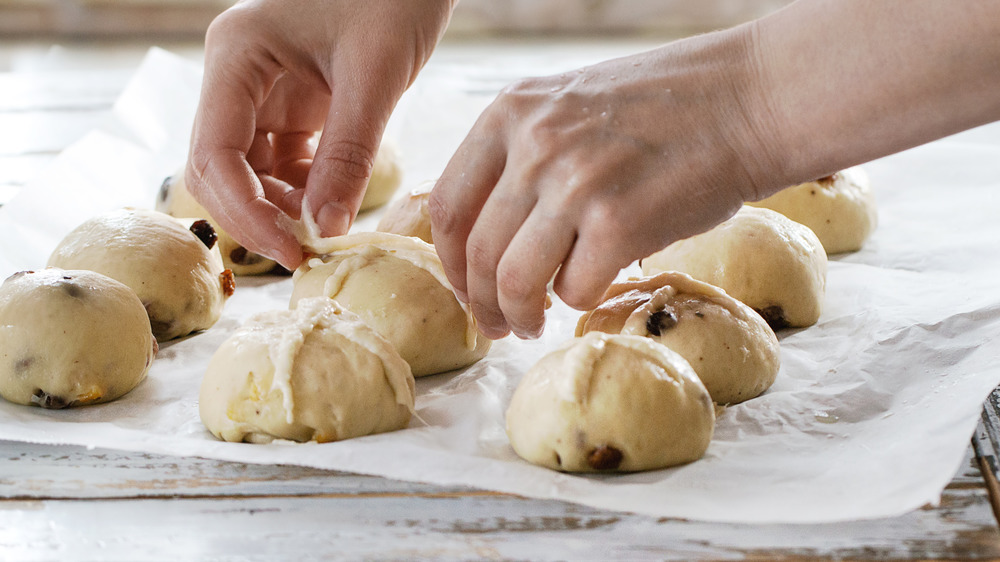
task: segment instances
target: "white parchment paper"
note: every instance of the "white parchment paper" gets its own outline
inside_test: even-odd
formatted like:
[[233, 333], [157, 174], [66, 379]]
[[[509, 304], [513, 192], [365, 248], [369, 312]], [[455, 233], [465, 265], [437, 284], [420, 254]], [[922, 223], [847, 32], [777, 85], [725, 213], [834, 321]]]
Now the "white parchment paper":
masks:
[[[574, 476], [537, 468], [519, 460], [508, 445], [503, 427], [503, 413], [519, 377], [544, 353], [572, 335], [577, 313], [556, 302], [544, 336], [538, 341], [499, 340], [485, 360], [467, 370], [418, 380], [418, 418], [404, 431], [329, 444], [234, 444], [215, 441], [198, 420], [197, 393], [205, 366], [218, 345], [252, 313], [286, 307], [291, 288], [288, 277], [242, 278], [219, 323], [209, 331], [162, 346], [147, 380], [126, 397], [110, 404], [54, 412], [0, 401], [0, 439], [89, 446], [260, 463], [297, 464], [443, 484], [458, 484], [661, 516], [732, 522], [821, 522], [897, 515], [936, 500], [961, 463], [984, 399], [1000, 380], [1000, 220], [1000, 126], [994, 124], [866, 165], [879, 199], [881, 225], [864, 250], [831, 261], [824, 313], [816, 327], [781, 334], [783, 366], [775, 384], [763, 397], [727, 409], [719, 418], [714, 440], [703, 459], [683, 467], [631, 475]], [[0, 275], [44, 266], [50, 251], [66, 232], [96, 213], [126, 205], [151, 207], [160, 181], [183, 163], [200, 80], [199, 68], [161, 50], [152, 50], [116, 105], [113, 119], [66, 150], [51, 167], [0, 211]], [[388, 129], [405, 156], [407, 189], [436, 176], [479, 112], [509, 76], [549, 71], [552, 62], [527, 59], [490, 68], [481, 64], [430, 65], [400, 105]], [[378, 217], [361, 217], [355, 230], [371, 230]]]

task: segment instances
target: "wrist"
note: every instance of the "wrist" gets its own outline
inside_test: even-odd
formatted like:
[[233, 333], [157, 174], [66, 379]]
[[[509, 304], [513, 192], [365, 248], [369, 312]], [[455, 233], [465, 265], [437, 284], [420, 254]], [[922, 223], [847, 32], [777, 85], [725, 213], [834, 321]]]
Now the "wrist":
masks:
[[697, 103], [703, 109], [693, 115], [695, 130], [705, 131], [710, 136], [704, 143], [711, 153], [706, 155], [713, 167], [719, 187], [728, 186], [729, 196], [739, 198], [741, 202], [758, 200], [787, 185], [783, 183], [788, 173], [785, 167], [785, 156], [780, 133], [783, 127], [774, 108], [772, 93], [762, 71], [757, 26], [753, 23], [721, 31], [697, 36], [682, 42], [667, 51], [680, 56], [666, 61], [667, 66], [681, 67], [696, 86]]

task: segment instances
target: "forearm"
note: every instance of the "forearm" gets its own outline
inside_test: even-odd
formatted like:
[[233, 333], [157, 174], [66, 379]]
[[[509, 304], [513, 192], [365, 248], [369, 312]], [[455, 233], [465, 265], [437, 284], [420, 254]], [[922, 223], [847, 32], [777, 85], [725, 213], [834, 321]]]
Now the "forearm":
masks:
[[763, 193], [914, 146], [1000, 118], [1000, 2], [993, 0], [968, 0], [960, 2], [939, 0], [802, 0], [747, 27], [760, 93], [758, 134], [772, 152], [769, 176], [756, 182]]

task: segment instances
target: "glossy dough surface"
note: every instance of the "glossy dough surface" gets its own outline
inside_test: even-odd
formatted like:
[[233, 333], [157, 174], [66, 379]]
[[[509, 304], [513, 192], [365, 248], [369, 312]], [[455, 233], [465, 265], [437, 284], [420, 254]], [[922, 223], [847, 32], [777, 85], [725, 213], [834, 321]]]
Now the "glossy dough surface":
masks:
[[516, 453], [529, 462], [557, 470], [573, 472], [634, 471], [659, 469], [700, 459], [708, 446], [714, 430], [715, 416], [714, 406], [704, 386], [684, 359], [664, 346], [640, 336], [591, 332], [566, 343], [543, 357], [525, 375], [516, 389], [506, 414], [507, 434]]
[[756, 397], [769, 388], [774, 381], [780, 366], [780, 348], [774, 333], [760, 316], [746, 305], [714, 286], [698, 281], [683, 273], [665, 272], [655, 276], [615, 283], [606, 292], [600, 305], [579, 318], [576, 336], [592, 331], [643, 336], [665, 345], [685, 358], [701, 379], [714, 401], [720, 404], [733, 404]]
[[432, 246], [416, 238], [376, 232], [361, 233], [315, 241], [321, 254], [306, 261], [293, 275], [294, 284], [290, 306], [294, 308], [299, 300], [306, 297], [325, 296], [335, 300], [359, 316], [394, 345], [417, 377], [448, 371], [470, 365], [486, 355], [492, 341], [479, 334], [472, 312], [457, 300], [445, 275], [439, 259]]
[[11, 402], [56, 409], [111, 401], [129, 392], [145, 378], [157, 349], [143, 305], [133, 291], [123, 284], [92, 271], [65, 271], [54, 267], [35, 272], [19, 272], [8, 278], [0, 288], [0, 395]]
[[63, 239], [49, 258], [49, 265], [66, 269], [85, 269], [100, 272], [121, 282], [133, 289], [146, 308], [154, 334], [161, 342], [211, 327], [219, 318], [225, 302], [234, 289], [231, 271], [225, 270], [216, 243], [210, 248], [183, 222], [160, 212], [138, 209], [121, 209], [99, 215], [81, 224]]
[[388, 342], [353, 314], [325, 297], [302, 300], [296, 310], [267, 312], [254, 317], [222, 344], [210, 361], [200, 391], [199, 406], [202, 422], [217, 437], [226, 441], [264, 443], [277, 439], [328, 442], [401, 429], [408, 424], [414, 405], [414, 382], [408, 366]]
[[718, 287], [760, 313], [773, 329], [810, 326], [819, 319], [824, 298], [827, 263], [826, 252], [814, 233], [807, 227], [771, 210], [744, 206], [734, 216], [709, 231], [675, 243], [640, 261], [643, 274], [648, 276], [665, 271], [678, 271], [686, 273], [697, 279]]
[[787, 188], [761, 201], [747, 203], [752, 206], [772, 209], [795, 221], [808, 226], [816, 235], [829, 255], [859, 250], [875, 229], [878, 221], [876, 202], [866, 173], [861, 168], [853, 167], [824, 178]]
[[161, 186], [156, 203], [156, 210], [178, 218], [202, 218], [209, 221], [217, 233], [219, 250], [225, 267], [231, 269], [235, 275], [260, 275], [274, 270], [285, 271], [275, 261], [248, 250], [241, 245], [219, 226], [217, 222], [210, 216], [206, 209], [197, 202], [187, 189], [182, 169], [165, 180]]

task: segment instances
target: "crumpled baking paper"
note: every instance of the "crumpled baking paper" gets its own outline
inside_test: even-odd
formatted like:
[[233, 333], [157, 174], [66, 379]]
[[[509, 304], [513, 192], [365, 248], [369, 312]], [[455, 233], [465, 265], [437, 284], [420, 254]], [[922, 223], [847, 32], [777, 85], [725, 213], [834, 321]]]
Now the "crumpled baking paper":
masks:
[[[1000, 379], [1000, 220], [1000, 125], [991, 125], [867, 164], [880, 206], [880, 226], [862, 251], [834, 259], [830, 264], [824, 313], [816, 326], [781, 333], [782, 368], [773, 387], [762, 397], [726, 409], [719, 417], [715, 436], [704, 458], [684, 466], [639, 474], [580, 476], [558, 473], [522, 462], [510, 448], [504, 432], [504, 410], [520, 377], [541, 355], [572, 336], [578, 313], [557, 302], [551, 310], [545, 335], [537, 341], [501, 340], [485, 360], [463, 371], [418, 379], [417, 418], [406, 430], [335, 443], [253, 445], [217, 442], [200, 423], [196, 406], [200, 379], [213, 352], [243, 321], [256, 312], [286, 307], [292, 284], [287, 277], [242, 278], [216, 327], [162, 347], [147, 380], [123, 399], [103, 405], [54, 412], [0, 401], [0, 439], [79, 445], [257, 463], [296, 464], [448, 485], [463, 485], [659, 516], [730, 522], [820, 522], [893, 516], [937, 501], [963, 459], [983, 401]], [[199, 68], [164, 51], [152, 50], [116, 104], [113, 119], [72, 146], [0, 212], [0, 275], [44, 266], [50, 251], [66, 232], [97, 212], [127, 205], [151, 207], [160, 181], [183, 164], [200, 80]], [[514, 74], [552, 72], [553, 60], [504, 59], [502, 53], [486, 60], [431, 64], [398, 107], [388, 130], [404, 153], [408, 188], [435, 177], [493, 93]], [[362, 216], [355, 230], [372, 230], [378, 215]]]

